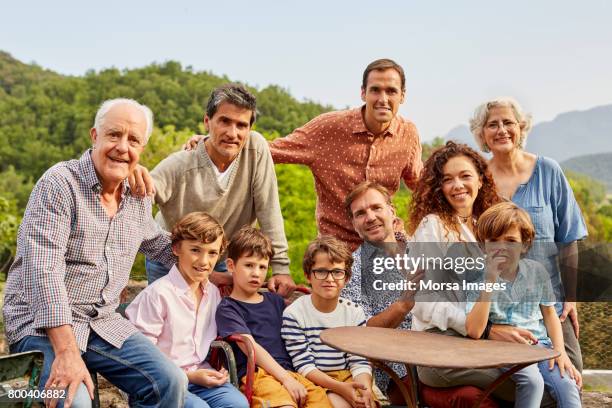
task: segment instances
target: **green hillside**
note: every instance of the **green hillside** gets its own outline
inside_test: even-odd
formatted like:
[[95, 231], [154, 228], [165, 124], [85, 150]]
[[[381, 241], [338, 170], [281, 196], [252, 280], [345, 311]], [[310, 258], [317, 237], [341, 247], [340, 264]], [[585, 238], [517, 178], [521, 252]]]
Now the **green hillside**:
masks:
[[[203, 132], [201, 125], [205, 104], [211, 89], [232, 79], [194, 70], [172, 61], [134, 69], [120, 70], [114, 68], [89, 72], [82, 76], [69, 76], [61, 75], [32, 64], [25, 64], [0, 51], [0, 272], [6, 272], [15, 248], [16, 231], [33, 185], [44, 171], [58, 161], [79, 157], [90, 144], [88, 133], [98, 106], [103, 100], [114, 97], [128, 97], [136, 99], [150, 106], [156, 116], [154, 133], [140, 161], [150, 169], [170, 153], [177, 150], [190, 135]], [[290, 251], [292, 274], [296, 280], [302, 281], [301, 260], [307, 242], [316, 236], [314, 183], [309, 169], [294, 165], [276, 165], [281, 204]], [[276, 85], [260, 89], [249, 87], [257, 96], [260, 115], [255, 128], [270, 139], [287, 134], [317, 115], [333, 108], [308, 101], [302, 102], [295, 99], [285, 90]], [[605, 206], [600, 195], [593, 194], [595, 184], [588, 180], [578, 177], [570, 180], [589, 226], [590, 238], [599, 242], [612, 240], [612, 206]], [[399, 216], [406, 220], [406, 207], [411, 195], [402, 188], [393, 199]], [[144, 277], [143, 261], [139, 257], [133, 269], [133, 277]], [[439, 145], [444, 141], [439, 138], [429, 144], [423, 143], [424, 157], [430, 153], [433, 145]]]
[[602, 183], [605, 187], [608, 193], [612, 193], [612, 152], [604, 153], [580, 156], [565, 160], [561, 164], [564, 169], [568, 169], [575, 172], [584, 174]]

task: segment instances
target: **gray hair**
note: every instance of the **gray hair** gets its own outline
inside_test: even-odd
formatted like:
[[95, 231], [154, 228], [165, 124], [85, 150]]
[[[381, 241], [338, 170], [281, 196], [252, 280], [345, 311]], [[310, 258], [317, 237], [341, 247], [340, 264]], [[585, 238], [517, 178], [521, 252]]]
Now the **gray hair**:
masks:
[[475, 111], [473, 116], [470, 120], [470, 129], [477, 143], [483, 152], [489, 152], [490, 150], [485, 141], [483, 135], [483, 130], [489, 115], [491, 109], [499, 107], [505, 107], [510, 108], [519, 124], [521, 131], [518, 143], [520, 148], [524, 150], [528, 133], [532, 126], [532, 114], [524, 113], [521, 107], [517, 101], [510, 97], [500, 97], [486, 102], [478, 106]]
[[250, 121], [250, 125], [253, 125], [256, 119], [256, 97], [246, 89], [243, 85], [235, 83], [228, 83], [215, 88], [212, 92], [208, 100], [206, 110], [206, 114], [209, 118], [213, 117], [221, 103], [227, 102], [242, 108], [250, 110], [252, 114]]
[[101, 133], [101, 126], [107, 113], [115, 106], [123, 104], [132, 106], [140, 110], [143, 114], [145, 118], [146, 126], [145, 138], [144, 143], [147, 143], [153, 130], [153, 114], [150, 108], [132, 99], [124, 98], [107, 99], [101, 104], [95, 116], [94, 125], [96, 132]]

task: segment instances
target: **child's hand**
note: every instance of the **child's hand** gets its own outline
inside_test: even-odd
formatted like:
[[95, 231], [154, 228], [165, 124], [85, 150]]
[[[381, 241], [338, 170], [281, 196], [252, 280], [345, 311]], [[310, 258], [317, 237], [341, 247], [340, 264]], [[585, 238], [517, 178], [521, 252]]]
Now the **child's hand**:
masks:
[[217, 387], [222, 385], [228, 381], [228, 374], [227, 369], [223, 368], [219, 371], [212, 369], [200, 369], [187, 373], [189, 382], [205, 387], [210, 388]]
[[560, 356], [554, 359], [549, 360], [549, 369], [551, 372], [554, 368], [555, 362], [558, 366], [560, 371], [561, 377], [564, 377], [566, 370], [570, 378], [574, 379], [574, 380], [579, 388], [582, 388], [582, 377], [580, 373], [574, 366], [565, 351], [562, 351]]
[[506, 258], [501, 257], [497, 256], [499, 249], [487, 253], [486, 262], [486, 272], [485, 277], [488, 282], [496, 282], [501, 272], [503, 265], [506, 261]]
[[370, 389], [365, 385], [356, 381], [351, 383], [342, 383], [341, 390], [339, 393], [351, 406], [353, 408], [374, 408], [374, 405], [372, 401], [372, 394]]
[[294, 379], [291, 375], [288, 374], [282, 382], [282, 384], [287, 390], [291, 396], [294, 401], [300, 406], [305, 405], [307, 397], [307, 392], [304, 386]]

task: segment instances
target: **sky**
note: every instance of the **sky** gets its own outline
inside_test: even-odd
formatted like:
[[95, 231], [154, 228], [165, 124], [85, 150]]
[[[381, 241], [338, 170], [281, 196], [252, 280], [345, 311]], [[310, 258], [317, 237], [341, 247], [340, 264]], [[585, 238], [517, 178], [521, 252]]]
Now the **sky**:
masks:
[[558, 114], [612, 103], [612, 1], [602, 0], [567, 1], [542, 0], [501, 2], [491, 1], [333, 1], [268, 1], [106, 0], [102, 2], [56, 0], [52, 2], [24, 0], [10, 2], [3, 0], [0, 30], [0, 48], [25, 63], [35, 62], [41, 66], [64, 74], [81, 75], [91, 69], [142, 67], [151, 63], [175, 60], [198, 71], [205, 70], [261, 88], [271, 84], [280, 85], [300, 100], [311, 100], [339, 108], [359, 106], [361, 77], [366, 64], [377, 58], [392, 58], [406, 70], [407, 95], [399, 113], [416, 123], [423, 140], [444, 135], [454, 127], [466, 123], [478, 104], [498, 96], [514, 96], [534, 118], [535, 123], [552, 120]]

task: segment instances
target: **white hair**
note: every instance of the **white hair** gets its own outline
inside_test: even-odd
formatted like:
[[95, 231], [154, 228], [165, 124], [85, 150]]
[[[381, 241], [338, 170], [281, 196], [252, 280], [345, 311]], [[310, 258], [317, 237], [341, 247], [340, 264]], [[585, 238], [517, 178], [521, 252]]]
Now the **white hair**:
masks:
[[519, 103], [514, 98], [508, 97], [500, 97], [486, 102], [478, 106], [475, 111], [473, 116], [470, 120], [470, 129], [477, 143], [483, 152], [489, 152], [490, 150], [484, 139], [483, 130], [489, 115], [491, 109], [498, 107], [506, 107], [511, 109], [520, 127], [521, 131], [518, 144], [521, 149], [525, 148], [528, 133], [532, 125], [532, 114], [524, 113]]
[[101, 126], [104, 120], [105, 115], [115, 106], [123, 104], [132, 106], [140, 110], [143, 114], [145, 118], [146, 126], [145, 138], [144, 143], [147, 143], [153, 130], [153, 114], [150, 108], [132, 99], [124, 98], [107, 99], [101, 104], [95, 116], [94, 127], [97, 133], [101, 133]]

